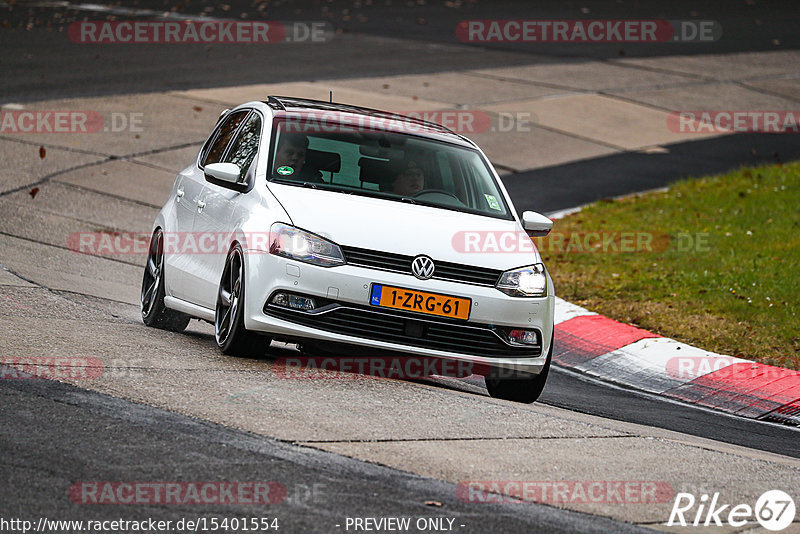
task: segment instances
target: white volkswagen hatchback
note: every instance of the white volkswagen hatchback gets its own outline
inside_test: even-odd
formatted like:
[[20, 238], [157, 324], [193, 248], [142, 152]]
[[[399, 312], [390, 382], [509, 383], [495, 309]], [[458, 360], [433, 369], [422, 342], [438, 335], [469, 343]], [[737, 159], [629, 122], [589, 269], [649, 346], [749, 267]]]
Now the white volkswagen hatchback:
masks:
[[552, 281], [528, 235], [547, 235], [553, 222], [531, 211], [519, 218], [494, 168], [475, 143], [439, 125], [366, 108], [285, 97], [271, 97], [265, 102], [251, 102], [224, 112], [195, 160], [177, 176], [168, 201], [155, 220], [141, 292], [143, 323], [181, 332], [193, 317], [214, 323], [217, 346], [226, 354], [264, 354], [271, 339], [300, 343], [329, 344], [480, 364], [491, 396], [524, 402], [535, 402], [545, 385], [553, 348], [554, 291]]

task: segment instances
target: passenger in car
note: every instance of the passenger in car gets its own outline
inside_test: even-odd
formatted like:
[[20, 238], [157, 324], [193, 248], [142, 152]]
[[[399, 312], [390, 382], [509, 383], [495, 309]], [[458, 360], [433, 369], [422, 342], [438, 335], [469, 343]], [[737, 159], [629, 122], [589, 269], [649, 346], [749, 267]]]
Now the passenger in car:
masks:
[[404, 165], [394, 179], [391, 184], [390, 192], [402, 196], [412, 196], [422, 191], [425, 187], [425, 178], [423, 170], [415, 161], [411, 160]]
[[273, 176], [285, 179], [316, 183], [323, 183], [321, 172], [306, 164], [306, 157], [309, 141], [306, 135], [297, 133], [285, 133], [280, 136], [278, 149], [275, 155], [275, 164], [273, 170]]

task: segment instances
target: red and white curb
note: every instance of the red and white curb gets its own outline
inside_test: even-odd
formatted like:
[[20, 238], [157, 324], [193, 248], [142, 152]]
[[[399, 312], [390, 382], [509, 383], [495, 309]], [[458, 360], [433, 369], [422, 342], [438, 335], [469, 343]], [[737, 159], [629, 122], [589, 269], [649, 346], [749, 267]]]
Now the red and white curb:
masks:
[[556, 297], [555, 318], [555, 343], [552, 363], [607, 381], [741, 416], [795, 425], [800, 425], [800, 372], [709, 352], [600, 315]]

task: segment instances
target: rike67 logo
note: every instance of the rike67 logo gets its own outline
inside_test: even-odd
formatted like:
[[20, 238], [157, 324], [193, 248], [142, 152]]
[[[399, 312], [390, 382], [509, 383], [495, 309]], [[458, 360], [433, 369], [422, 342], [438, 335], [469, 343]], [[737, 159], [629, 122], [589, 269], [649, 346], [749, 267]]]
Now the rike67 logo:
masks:
[[720, 527], [727, 524], [733, 527], [742, 527], [748, 524], [758, 523], [762, 527], [770, 531], [779, 531], [788, 527], [794, 519], [796, 511], [795, 504], [791, 496], [780, 490], [769, 490], [762, 494], [757, 500], [754, 506], [744, 503], [735, 506], [721, 502], [719, 493], [715, 493], [710, 498], [708, 494], [702, 494], [698, 500], [692, 493], [679, 492], [676, 497], [666, 526]]

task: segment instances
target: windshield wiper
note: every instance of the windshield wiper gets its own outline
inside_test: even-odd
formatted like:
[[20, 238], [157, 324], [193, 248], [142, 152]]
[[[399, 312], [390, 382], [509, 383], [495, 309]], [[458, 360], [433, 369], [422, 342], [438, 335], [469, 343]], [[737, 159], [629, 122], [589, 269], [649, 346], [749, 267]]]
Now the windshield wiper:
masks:
[[400, 201], [412, 204], [418, 204], [418, 201], [415, 199], [411, 197], [402, 197], [401, 196]]
[[324, 183], [312, 182], [296, 180], [277, 178], [273, 178], [269, 181], [271, 181], [283, 184], [292, 185], [315, 189], [327, 189], [328, 184]]

